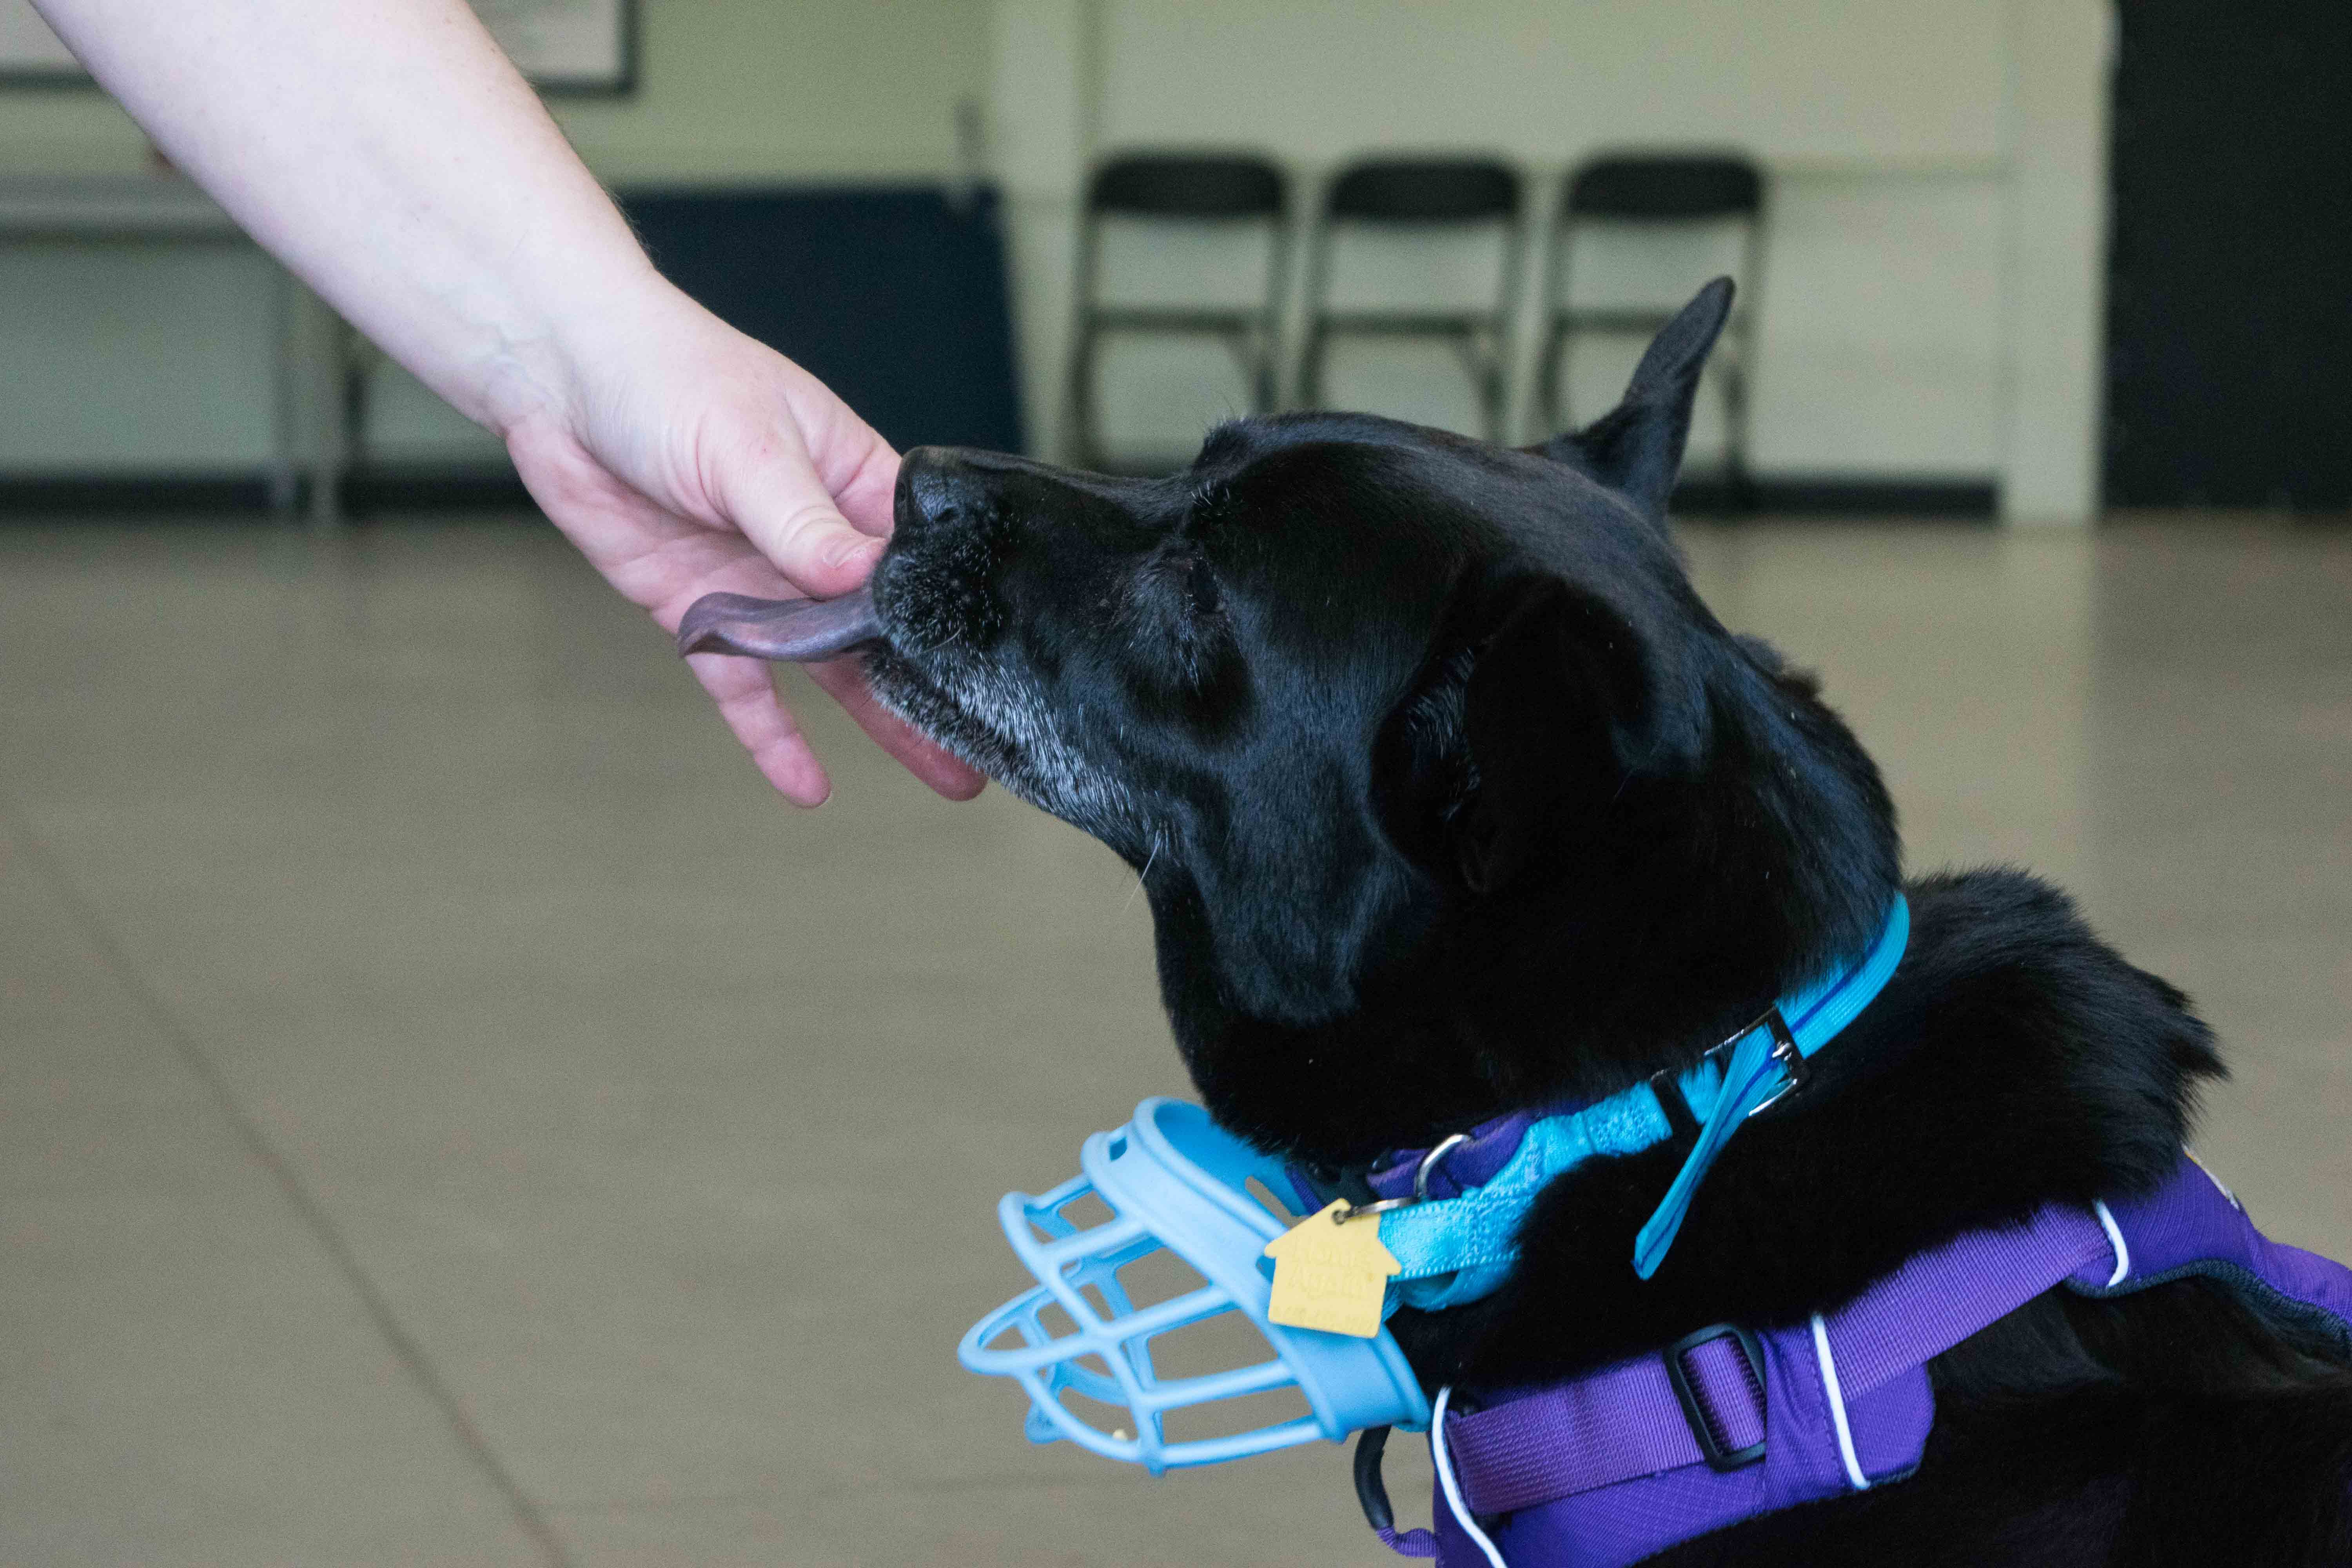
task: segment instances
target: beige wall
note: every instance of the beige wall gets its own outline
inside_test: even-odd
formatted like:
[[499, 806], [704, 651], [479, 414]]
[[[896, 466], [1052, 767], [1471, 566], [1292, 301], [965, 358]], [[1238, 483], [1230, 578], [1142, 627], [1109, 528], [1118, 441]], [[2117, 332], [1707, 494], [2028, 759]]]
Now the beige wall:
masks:
[[[999, 0], [993, 127], [1013, 195], [1024, 340], [1032, 372], [1061, 363], [1069, 304], [1066, 277], [1079, 169], [1096, 153], [1139, 145], [1244, 145], [1268, 150], [1314, 184], [1367, 148], [1499, 151], [1533, 174], [1541, 216], [1566, 169], [1598, 148], [1629, 142], [1733, 143], [1753, 150], [1772, 173], [1774, 209], [1762, 297], [1752, 455], [1765, 472], [2000, 479], [2012, 516], [2081, 521], [2092, 508], [2103, 220], [2105, 0]], [[1105, 400], [1135, 433], [1155, 425], [1163, 439], [1231, 410], [1241, 390], [1177, 374], [1170, 359], [1132, 362], [1129, 390]], [[1416, 417], [1444, 405], [1450, 367], [1433, 359], [1370, 364], [1333, 397]], [[1686, 289], [1709, 268], [1622, 252], [1606, 281]], [[1059, 427], [1058, 375], [1032, 375], [1030, 422], [1051, 443]], [[1532, 354], [1521, 353], [1515, 424], [1525, 426]]]
[[[937, 179], [954, 169], [954, 106], [986, 93], [990, 5], [976, 0], [643, 0], [641, 82], [625, 100], [558, 99], [554, 111], [593, 169], [609, 183], [653, 184]], [[227, 247], [5, 246], [0, 256], [0, 472], [122, 469], [229, 470], [257, 466], [268, 449], [268, 264], [256, 254]], [[147, 142], [121, 111], [95, 89], [0, 89], [0, 175], [141, 173], [148, 167]], [[372, 440], [391, 456], [497, 455], [487, 440], [404, 375], [392, 373], [379, 387]]]
[[1375, 144], [1492, 146], [1538, 163], [1559, 163], [1593, 145], [1614, 141], [1734, 140], [1768, 158], [1903, 163], [1990, 157], [1996, 153], [2003, 50], [2001, 0], [1349, 0], [1342, 4], [1300, 4], [1296, 0], [1103, 0], [1103, 134], [1110, 142], [1217, 131], [1222, 139], [1259, 142], [1320, 163]]
[[[554, 100], [555, 113], [592, 168], [608, 181], [630, 182], [931, 178], [950, 170], [955, 152], [951, 113], [958, 100], [982, 96], [988, 77], [989, 0], [642, 0], [640, 87], [625, 99], [566, 98]], [[123, 113], [94, 89], [0, 88], [0, 174], [131, 173], [146, 168], [146, 141]]]
[[614, 182], [921, 179], [950, 173], [956, 153], [952, 115], [958, 101], [984, 96], [988, 68], [988, 0], [645, 0], [643, 71], [638, 93], [623, 100], [558, 100], [556, 114], [593, 170]]

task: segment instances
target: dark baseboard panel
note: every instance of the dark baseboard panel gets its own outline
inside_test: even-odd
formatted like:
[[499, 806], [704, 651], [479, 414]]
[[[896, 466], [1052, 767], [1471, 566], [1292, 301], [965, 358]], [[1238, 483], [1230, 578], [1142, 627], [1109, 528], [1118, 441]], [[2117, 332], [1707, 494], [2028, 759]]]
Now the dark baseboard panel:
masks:
[[268, 480], [250, 474], [165, 474], [106, 476], [0, 476], [0, 521], [110, 521], [142, 518], [169, 521], [256, 514], [268, 510]]
[[[1676, 487], [1671, 506], [1677, 515], [1734, 519], [1747, 516], [1965, 520], [1993, 520], [1998, 513], [1999, 485], [1994, 478], [1807, 475], [1753, 477], [1741, 486], [1715, 474], [1698, 473], [1686, 476]], [[1171, 457], [1160, 459], [1113, 458], [1108, 470], [1122, 477], [1157, 477], [1184, 468], [1190, 457]]]
[[1746, 516], [1964, 520], [1992, 521], [1997, 515], [2000, 488], [1994, 479], [1813, 476], [1759, 476], [1740, 486], [1713, 476], [1694, 476], [1676, 487], [1671, 506], [1677, 515], [1736, 518]]
[[[1678, 486], [1673, 502], [1676, 514], [1697, 517], [1790, 516], [1960, 519], [1990, 520], [1996, 513], [1999, 486], [1991, 479], [1810, 477], [1759, 478], [1743, 488], [1700, 475]], [[166, 475], [0, 477], [0, 518], [210, 518], [266, 513], [269, 505], [267, 481], [251, 474]], [[509, 468], [384, 466], [354, 472], [343, 484], [344, 513], [360, 519], [413, 512], [532, 510], [532, 503], [518, 478]]]
[[[162, 521], [249, 519], [271, 514], [268, 480], [253, 474], [164, 474], [90, 476], [0, 476], [0, 520], [58, 521], [148, 519]], [[341, 495], [342, 513], [354, 519], [436, 511], [535, 512], [533, 504], [516, 474], [505, 468], [386, 467], [362, 470], [345, 478]], [[296, 516], [307, 511], [307, 489], [297, 497]]]
[[346, 478], [341, 497], [345, 513], [361, 519], [389, 513], [459, 510], [536, 513], [535, 504], [513, 469], [501, 466], [458, 468], [388, 466], [361, 470]]

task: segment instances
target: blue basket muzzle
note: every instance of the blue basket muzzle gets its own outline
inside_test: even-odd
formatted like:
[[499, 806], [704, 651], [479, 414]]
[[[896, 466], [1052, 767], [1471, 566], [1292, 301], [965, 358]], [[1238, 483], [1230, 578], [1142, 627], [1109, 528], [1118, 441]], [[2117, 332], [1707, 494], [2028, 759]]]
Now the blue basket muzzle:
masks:
[[[1032, 1401], [1025, 1429], [1034, 1442], [1065, 1437], [1097, 1454], [1161, 1470], [1213, 1463], [1381, 1426], [1425, 1428], [1430, 1408], [1402, 1351], [1387, 1330], [1367, 1340], [1268, 1323], [1271, 1263], [1262, 1250], [1287, 1224], [1249, 1189], [1253, 1182], [1276, 1202], [1292, 1191], [1282, 1163], [1218, 1130], [1198, 1106], [1159, 1097], [1142, 1102], [1127, 1126], [1088, 1137], [1081, 1151], [1082, 1174], [1040, 1196], [1011, 1193], [998, 1205], [1005, 1237], [1039, 1283], [968, 1331], [957, 1353], [970, 1371], [1016, 1378]], [[1187, 1411], [1179, 1426], [1256, 1426], [1171, 1439], [1167, 1418]], [[1166, 1364], [1169, 1338], [1189, 1336], [1181, 1365], [1155, 1365], [1155, 1342]], [[1194, 1352], [1206, 1344], [1224, 1352], [1225, 1365], [1194, 1371]], [[1083, 1419], [1070, 1394], [1110, 1418], [1101, 1424]], [[1302, 1397], [1307, 1414], [1265, 1420], [1269, 1404], [1295, 1411]], [[1203, 1326], [1222, 1323], [1225, 1331], [1200, 1338]]]

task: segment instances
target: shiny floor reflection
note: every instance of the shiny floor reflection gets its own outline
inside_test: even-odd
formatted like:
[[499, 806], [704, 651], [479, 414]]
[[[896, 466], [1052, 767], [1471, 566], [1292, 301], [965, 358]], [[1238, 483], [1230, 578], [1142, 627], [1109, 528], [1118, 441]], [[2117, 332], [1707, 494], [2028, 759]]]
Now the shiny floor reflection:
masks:
[[[813, 698], [800, 708], [837, 773], [835, 801], [801, 815], [769, 795], [656, 635], [543, 531], [491, 526], [389, 529], [325, 542], [264, 530], [18, 530], [0, 536], [0, 1562], [709, 1563], [1378, 1563], [1335, 1452], [1323, 1448], [1156, 1482], [1020, 1436], [1016, 1396], [954, 1367], [955, 1336], [1021, 1282], [992, 1217], [996, 1194], [1066, 1175], [1081, 1136], [1182, 1081], [1152, 996], [1147, 912], [1108, 853], [998, 794], [950, 807], [894, 773]], [[1728, 624], [1770, 637], [1812, 668], [1888, 770], [1916, 867], [2014, 859], [2061, 879], [2133, 960], [2185, 985], [2221, 1030], [2237, 1076], [2212, 1094], [2200, 1150], [2276, 1237], [2352, 1254], [2352, 533], [2200, 522], [2052, 536], [1899, 525], [1687, 531], [1699, 584]]]

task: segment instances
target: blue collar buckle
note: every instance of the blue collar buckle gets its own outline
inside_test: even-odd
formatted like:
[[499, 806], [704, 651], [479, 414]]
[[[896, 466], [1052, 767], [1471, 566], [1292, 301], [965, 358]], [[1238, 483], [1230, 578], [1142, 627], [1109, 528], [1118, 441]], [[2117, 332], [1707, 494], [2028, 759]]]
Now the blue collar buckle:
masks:
[[[1847, 1026], [1885, 986], [1908, 945], [1907, 902], [1896, 896], [1869, 949], [1845, 964], [1778, 1000], [1748, 1026], [1705, 1052], [1690, 1068], [1661, 1073], [1597, 1102], [1549, 1113], [1517, 1112], [1474, 1129], [1467, 1147], [1446, 1164], [1446, 1148], [1402, 1152], [1370, 1178], [1373, 1194], [1382, 1201], [1381, 1240], [1402, 1267], [1391, 1287], [1391, 1304], [1433, 1311], [1475, 1300], [1499, 1287], [1517, 1261], [1517, 1229], [1548, 1182], [1591, 1158], [1637, 1153], [1685, 1136], [1692, 1142], [1685, 1163], [1637, 1237], [1632, 1262], [1640, 1278], [1650, 1279], [1664, 1258], [1703, 1178], [1746, 1119], [1779, 1105], [1813, 1079], [1811, 1058]], [[1453, 1195], [1429, 1196], [1433, 1164], [1443, 1170]], [[1408, 1172], [1422, 1200], [1403, 1198]]]
[[1786, 1082], [1745, 1113], [1748, 1117], [1764, 1112], [1804, 1088], [1811, 1074], [1809, 1063], [1777, 1004], [1740, 1033], [1714, 1047], [1706, 1054], [1711, 1058], [1728, 1053], [1746, 1036], [1761, 1027], [1772, 1037], [1769, 1058], [1786, 1074]]
[[[1698, 1185], [1734, 1132], [1749, 1118], [1778, 1104], [1801, 1089], [1810, 1077], [1810, 1058], [1858, 1016], [1891, 978], [1908, 943], [1908, 903], [1897, 895], [1870, 951], [1849, 969], [1775, 1005], [1740, 1033], [1711, 1048], [1701, 1061], [1720, 1074], [1715, 1102], [1682, 1169], [1636, 1239], [1633, 1264], [1639, 1278], [1649, 1279], [1663, 1261], [1679, 1230]], [[1688, 1093], [1688, 1075], [1681, 1085]]]

